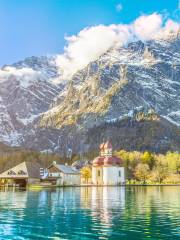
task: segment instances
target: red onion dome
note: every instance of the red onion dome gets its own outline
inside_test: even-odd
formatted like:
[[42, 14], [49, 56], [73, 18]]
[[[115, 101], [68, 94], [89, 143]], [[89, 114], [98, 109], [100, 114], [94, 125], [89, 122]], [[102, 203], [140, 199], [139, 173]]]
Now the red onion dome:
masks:
[[96, 157], [93, 161], [93, 165], [96, 166], [100, 166], [104, 164], [104, 157]]
[[104, 149], [104, 145], [105, 145], [103, 142], [102, 145], [101, 143], [99, 147], [101, 151], [102, 150]]
[[123, 162], [122, 159], [121, 159], [117, 157], [111, 156], [113, 157], [109, 156], [111, 157], [105, 157], [104, 161], [104, 165], [122, 165]]
[[106, 149], [110, 149], [111, 148], [112, 150], [112, 145], [110, 141], [107, 141], [104, 145], [105, 150]]

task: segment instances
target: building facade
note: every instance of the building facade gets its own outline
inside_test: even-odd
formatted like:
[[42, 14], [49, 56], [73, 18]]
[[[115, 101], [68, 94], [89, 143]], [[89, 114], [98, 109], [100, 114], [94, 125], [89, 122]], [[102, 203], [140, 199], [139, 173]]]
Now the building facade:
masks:
[[41, 177], [40, 176], [40, 169], [41, 169], [39, 164], [34, 162], [23, 162], [5, 171], [0, 174], [0, 185], [7, 185], [12, 186], [17, 185], [23, 187], [24, 187], [29, 184], [36, 183], [34, 182], [39, 182]]
[[58, 164], [54, 161], [47, 169], [48, 174], [46, 178], [50, 181], [53, 181], [55, 185], [60, 186], [79, 186], [80, 184], [80, 175], [79, 171], [72, 167], [67, 165]]
[[99, 156], [93, 160], [92, 171], [92, 183], [95, 185], [121, 185], [125, 183], [125, 175], [124, 168], [122, 165], [122, 160], [119, 158], [112, 155], [112, 145], [108, 140], [106, 143], [102, 143], [100, 146], [100, 156]]

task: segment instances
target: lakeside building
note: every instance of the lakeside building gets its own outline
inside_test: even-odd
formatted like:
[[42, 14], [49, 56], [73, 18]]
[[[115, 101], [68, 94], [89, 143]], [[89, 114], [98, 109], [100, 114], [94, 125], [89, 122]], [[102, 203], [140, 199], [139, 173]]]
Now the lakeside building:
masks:
[[0, 181], [2, 185], [17, 185], [23, 187], [24, 187], [28, 184], [31, 184], [35, 182], [39, 182], [41, 177], [40, 176], [40, 166], [38, 163], [30, 162], [22, 162], [16, 166], [5, 171], [0, 174]]
[[95, 185], [120, 185], [125, 183], [125, 177], [124, 168], [122, 165], [122, 160], [119, 158], [112, 155], [112, 145], [108, 140], [106, 143], [102, 143], [100, 146], [100, 156], [99, 156], [93, 160], [92, 169], [92, 183]]
[[47, 180], [58, 186], [79, 186], [81, 182], [81, 178], [80, 173], [78, 170], [71, 166], [66, 165], [58, 164], [54, 161], [47, 169], [47, 173], [46, 180]]
[[[23, 162], [14, 167], [7, 170], [0, 174], [0, 185], [4, 185], [25, 187], [27, 185], [31, 185], [36, 184], [42, 186], [80, 186], [83, 181], [82, 174], [80, 174], [80, 170], [72, 166], [60, 164], [58, 164], [54, 161], [52, 164], [45, 169], [40, 167], [39, 163], [33, 162]], [[96, 157], [93, 161], [92, 166], [92, 179], [89, 178], [88, 184], [99, 185], [103, 186], [114, 185], [120, 185], [125, 184], [125, 179], [124, 168], [122, 165], [122, 160], [119, 158], [112, 155], [112, 144], [108, 141], [100, 145], [100, 156]]]
[[32, 184], [42, 185], [46, 186], [45, 183], [49, 183], [51, 185], [47, 185], [49, 186], [53, 185], [60, 186], [79, 186], [81, 181], [80, 172], [73, 167], [71, 166], [66, 165], [58, 164], [54, 162], [46, 169], [41, 168], [39, 164], [34, 162], [22, 162], [16, 166], [9, 169], [5, 171], [0, 174], [0, 185], [9, 186], [14, 186], [25, 187]]

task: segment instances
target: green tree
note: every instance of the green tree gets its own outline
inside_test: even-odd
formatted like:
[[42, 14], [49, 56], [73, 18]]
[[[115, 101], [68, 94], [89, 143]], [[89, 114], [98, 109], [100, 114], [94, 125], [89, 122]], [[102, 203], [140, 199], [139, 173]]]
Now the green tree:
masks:
[[143, 183], [144, 185], [149, 177], [150, 170], [148, 165], [146, 164], [139, 163], [136, 167], [135, 170], [134, 174], [136, 179], [144, 182]]
[[167, 154], [163, 157], [165, 157], [168, 165], [168, 169], [172, 172], [170, 173], [179, 173], [180, 171], [180, 154], [177, 152], [167, 152]]
[[155, 161], [153, 154], [147, 151], [145, 151], [142, 156], [141, 159], [142, 163], [147, 164], [148, 164], [150, 169], [152, 169], [154, 167]]

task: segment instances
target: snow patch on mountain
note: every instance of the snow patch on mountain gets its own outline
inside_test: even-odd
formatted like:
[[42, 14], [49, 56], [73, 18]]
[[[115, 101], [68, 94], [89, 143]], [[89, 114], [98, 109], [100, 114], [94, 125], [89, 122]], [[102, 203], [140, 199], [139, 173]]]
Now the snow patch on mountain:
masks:
[[[109, 123], [126, 118], [132, 118], [134, 114], [139, 108], [150, 109], [152, 108], [158, 115], [163, 116], [174, 124], [180, 125], [180, 115], [179, 111], [180, 105], [180, 69], [179, 65], [180, 53], [180, 42], [179, 38], [170, 37], [163, 41], [160, 39], [143, 42], [141, 41], [131, 42], [124, 46], [114, 46], [109, 49], [98, 58], [90, 63], [82, 69], [78, 71], [69, 79], [63, 79], [63, 74], [55, 62], [53, 57], [31, 57], [10, 66], [4, 66], [0, 71], [0, 140], [11, 145], [19, 145], [25, 147], [32, 147], [39, 150], [47, 150], [58, 151], [61, 142], [68, 145], [71, 140], [71, 134], [76, 134], [81, 136], [81, 132], [87, 131], [95, 126], [99, 126], [104, 123]], [[70, 131], [75, 128], [76, 128], [76, 133]], [[43, 118], [44, 124], [40, 124]]]
[[24, 134], [26, 134], [28, 128], [32, 128], [33, 125], [44, 111], [47, 111], [51, 104], [58, 95], [63, 87], [62, 85], [56, 82], [59, 77], [56, 67], [53, 62], [53, 58], [41, 57], [31, 57], [10, 66], [5, 66], [0, 69], [0, 136], [0, 140], [8, 143], [12, 145], [18, 145], [22, 142]]

